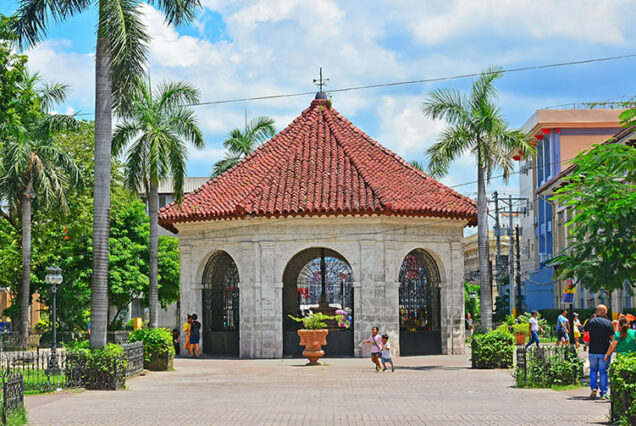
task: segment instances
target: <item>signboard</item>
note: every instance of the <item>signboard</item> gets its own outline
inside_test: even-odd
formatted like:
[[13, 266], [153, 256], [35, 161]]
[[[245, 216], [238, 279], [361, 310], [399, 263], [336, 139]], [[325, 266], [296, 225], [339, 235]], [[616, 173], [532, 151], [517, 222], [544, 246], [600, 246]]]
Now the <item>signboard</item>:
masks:
[[564, 290], [562, 298], [562, 303], [568, 304], [572, 304], [574, 303], [575, 293], [575, 285], [572, 280], [573, 279], [568, 279], [566, 282], [567, 284]]

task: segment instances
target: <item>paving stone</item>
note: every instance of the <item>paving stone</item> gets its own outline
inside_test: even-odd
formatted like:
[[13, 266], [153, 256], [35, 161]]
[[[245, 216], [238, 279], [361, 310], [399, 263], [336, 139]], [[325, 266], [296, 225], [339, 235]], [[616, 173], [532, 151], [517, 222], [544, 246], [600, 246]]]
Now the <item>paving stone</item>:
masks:
[[174, 372], [152, 372], [129, 380], [127, 391], [111, 392], [105, 391], [67, 392], [50, 395], [26, 396], [26, 402], [30, 424], [123, 424], [146, 425], [169, 424], [259, 425], [446, 425], [548, 425], [601, 423], [607, 421], [609, 402], [587, 400], [588, 390], [583, 388], [557, 392], [545, 389], [516, 389], [510, 372], [503, 370], [471, 370], [467, 356], [397, 357], [395, 373], [376, 373], [368, 359], [327, 359], [328, 367], [303, 367], [303, 360], [264, 360], [176, 359]]

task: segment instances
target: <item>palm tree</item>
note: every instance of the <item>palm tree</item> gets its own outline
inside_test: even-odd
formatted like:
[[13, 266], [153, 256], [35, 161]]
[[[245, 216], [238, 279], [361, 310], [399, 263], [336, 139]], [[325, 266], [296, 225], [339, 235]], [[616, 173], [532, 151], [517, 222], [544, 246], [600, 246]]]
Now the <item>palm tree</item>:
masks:
[[19, 102], [23, 101], [36, 109], [21, 109], [23, 113], [20, 118], [20, 122], [10, 128], [5, 128], [6, 136], [2, 164], [3, 174], [0, 180], [0, 197], [9, 201], [10, 209], [16, 217], [19, 213], [21, 218], [22, 242], [22, 277], [19, 291], [20, 317], [18, 328], [22, 336], [28, 336], [29, 307], [31, 298], [30, 289], [31, 265], [31, 222], [34, 198], [38, 198], [39, 207], [49, 206], [56, 204], [66, 207], [65, 189], [71, 184], [79, 184], [80, 176], [79, 168], [59, 144], [54, 137], [59, 131], [76, 127], [79, 123], [72, 117], [63, 115], [49, 114], [50, 107], [65, 100], [69, 91], [67, 86], [62, 84], [43, 85], [39, 88], [40, 78], [38, 74], [25, 76], [20, 86], [20, 90], [23, 96]]
[[150, 328], [156, 328], [158, 315], [158, 186], [161, 181], [172, 175], [176, 199], [179, 203], [183, 195], [188, 143], [199, 149], [204, 147], [205, 143], [192, 109], [183, 105], [198, 103], [198, 92], [192, 85], [182, 82], [170, 82], [162, 84], [153, 92], [151, 84], [138, 79], [138, 87], [133, 91], [130, 105], [123, 117], [123, 122], [116, 128], [113, 139], [113, 153], [118, 156], [127, 146], [126, 159], [126, 184], [131, 191], [138, 192], [143, 185], [148, 196], [150, 223], [150, 273], [149, 294]]
[[480, 267], [481, 311], [481, 329], [485, 331], [492, 326], [492, 301], [489, 276], [489, 257], [486, 185], [490, 180], [493, 170], [501, 169], [506, 182], [513, 170], [512, 153], [520, 150], [524, 152], [535, 152], [526, 136], [519, 130], [511, 130], [495, 103], [497, 93], [493, 83], [503, 75], [501, 68], [493, 67], [482, 73], [473, 84], [470, 94], [466, 95], [456, 90], [445, 89], [431, 91], [425, 101], [423, 107], [424, 113], [432, 119], [445, 119], [450, 125], [441, 134], [438, 142], [427, 150], [430, 174], [439, 177], [447, 174], [451, 163], [463, 153], [470, 152], [476, 158], [478, 193], [477, 197], [478, 219], [478, 247]]
[[[59, 22], [95, 7], [98, 13], [95, 65], [96, 85], [95, 108], [95, 161], [93, 239], [93, 261], [91, 291], [91, 348], [103, 348], [106, 343], [108, 296], [108, 261], [112, 119], [113, 106], [126, 110], [128, 97], [137, 77], [143, 75], [147, 58], [149, 37], [141, 20], [140, 0], [20, 0], [16, 32], [22, 45], [34, 44], [40, 41], [44, 35], [50, 18]], [[191, 21], [200, 5], [200, 0], [146, 0], [148, 4], [159, 7], [165, 12], [167, 23], [177, 25]]]
[[223, 144], [227, 151], [223, 158], [214, 165], [211, 176], [214, 177], [219, 175], [235, 166], [237, 163], [250, 154], [260, 145], [275, 135], [276, 131], [274, 125], [274, 121], [271, 117], [262, 116], [254, 119], [248, 123], [246, 118], [245, 126], [243, 130], [237, 128], [231, 131], [227, 139], [224, 140]]
[[410, 162], [411, 166], [412, 166], [416, 169], [422, 172], [425, 172], [425, 168], [422, 162], [421, 162], [417, 160], [413, 160], [411, 161]]

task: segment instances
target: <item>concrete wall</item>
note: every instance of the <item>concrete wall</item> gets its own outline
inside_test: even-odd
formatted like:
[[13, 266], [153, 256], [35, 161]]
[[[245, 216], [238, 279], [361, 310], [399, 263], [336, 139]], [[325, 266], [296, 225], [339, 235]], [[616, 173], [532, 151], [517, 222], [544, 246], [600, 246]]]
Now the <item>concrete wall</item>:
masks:
[[[389, 334], [395, 350], [399, 354], [399, 270], [405, 256], [411, 251], [418, 248], [427, 250], [437, 262], [441, 278], [441, 328], [443, 353], [456, 354], [464, 353], [463, 249], [462, 245], [464, 221], [433, 218], [407, 218], [376, 216], [372, 217], [333, 217], [267, 218], [178, 224], [181, 256], [181, 325], [185, 322], [187, 313], [202, 312], [202, 275], [207, 261], [217, 250], [224, 250], [233, 258], [238, 268], [240, 280], [240, 357], [245, 358], [281, 358], [283, 354], [282, 299], [284, 270], [290, 260], [302, 250], [315, 247], [324, 247], [337, 252], [349, 263], [353, 272], [355, 318], [354, 341], [361, 341], [368, 335], [372, 326], [376, 325]], [[355, 356], [362, 356], [359, 348]]]

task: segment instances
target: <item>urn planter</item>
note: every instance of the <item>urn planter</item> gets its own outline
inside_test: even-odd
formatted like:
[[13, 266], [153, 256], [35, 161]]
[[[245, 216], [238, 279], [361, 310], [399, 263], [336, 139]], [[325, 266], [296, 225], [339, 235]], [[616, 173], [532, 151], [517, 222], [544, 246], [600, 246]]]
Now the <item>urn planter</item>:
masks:
[[318, 361], [324, 354], [322, 346], [327, 344], [326, 338], [329, 331], [326, 329], [302, 329], [297, 331], [300, 338], [300, 345], [305, 346], [305, 350], [301, 354], [310, 361], [305, 365], [320, 365]]
[[516, 333], [515, 336], [517, 345], [524, 345], [526, 342], [526, 334], [524, 333]]

